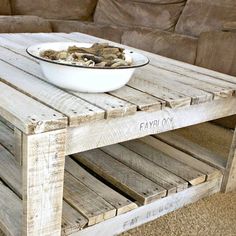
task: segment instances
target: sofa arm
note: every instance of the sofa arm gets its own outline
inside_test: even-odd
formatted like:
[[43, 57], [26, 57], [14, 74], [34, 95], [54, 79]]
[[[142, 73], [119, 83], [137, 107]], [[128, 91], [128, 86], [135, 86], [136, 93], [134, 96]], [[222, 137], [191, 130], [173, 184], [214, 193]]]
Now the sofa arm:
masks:
[[226, 22], [223, 24], [223, 28], [222, 31], [233, 32], [235, 32], [236, 34], [236, 21], [232, 21], [234, 22]]

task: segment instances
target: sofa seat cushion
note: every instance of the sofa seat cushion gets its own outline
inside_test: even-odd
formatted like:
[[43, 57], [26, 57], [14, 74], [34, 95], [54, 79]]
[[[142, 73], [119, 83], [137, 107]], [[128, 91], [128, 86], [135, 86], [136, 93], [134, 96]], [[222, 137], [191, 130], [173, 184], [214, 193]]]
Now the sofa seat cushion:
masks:
[[51, 21], [52, 28], [54, 32], [63, 32], [68, 33], [75, 32], [79, 32], [87, 34], [106, 39], [116, 42], [120, 43], [121, 41], [121, 36], [123, 31], [117, 27], [108, 26], [100, 25], [96, 25], [95, 23], [91, 22], [68, 21], [58, 20], [51, 20], [50, 23]]
[[35, 16], [0, 16], [0, 33], [28, 33], [47, 32], [52, 32], [51, 26], [49, 22], [39, 17]]
[[71, 0], [67, 1], [63, 0], [31, 0], [33, 1], [25, 0], [11, 0], [13, 14], [24, 15], [34, 15], [39, 16], [45, 18], [55, 19], [82, 20], [86, 20], [91, 19], [98, 0]]
[[197, 39], [192, 37], [177, 34], [170, 32], [166, 32], [157, 30], [137, 29], [136, 30], [128, 31], [124, 32], [122, 39], [122, 43], [127, 45], [145, 50], [154, 53], [174, 59], [182, 61], [189, 63], [194, 64], [195, 58], [196, 57]]
[[236, 0], [188, 0], [188, 1], [178, 22], [175, 31], [178, 33], [190, 35], [195, 36], [199, 36], [203, 32], [211, 31], [216, 30], [221, 30], [224, 23], [228, 21], [236, 21]]
[[196, 65], [217, 71], [231, 75], [236, 76], [236, 33], [226, 32], [205, 32], [200, 35], [197, 52]]
[[10, 0], [0, 0], [0, 15], [11, 15], [11, 11]]
[[164, 2], [163, 0], [156, 0], [158, 1], [150, 0], [143, 1], [121, 0], [99, 0], [95, 13], [94, 17], [94, 21], [97, 23], [106, 24], [111, 25], [109, 24], [128, 27], [137, 26], [142, 27], [157, 28], [163, 30], [173, 31], [174, 27], [185, 4], [185, 1], [181, 0], [181, 1], [177, 0], [172, 3], [168, 3], [170, 0], [165, 4], [160, 4]]

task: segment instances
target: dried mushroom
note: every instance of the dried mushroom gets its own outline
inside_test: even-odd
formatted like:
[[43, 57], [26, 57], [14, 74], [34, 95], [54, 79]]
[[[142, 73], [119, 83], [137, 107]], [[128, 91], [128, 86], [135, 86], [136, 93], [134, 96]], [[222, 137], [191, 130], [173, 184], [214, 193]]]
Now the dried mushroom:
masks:
[[116, 68], [120, 67], [129, 66], [132, 64], [132, 60], [125, 57], [124, 49], [122, 48], [111, 46], [106, 43], [102, 44], [96, 43], [89, 48], [73, 46], [67, 48], [69, 49], [61, 51], [48, 50], [41, 52], [40, 56], [46, 59], [55, 60], [62, 62], [91, 67], [105, 67]]

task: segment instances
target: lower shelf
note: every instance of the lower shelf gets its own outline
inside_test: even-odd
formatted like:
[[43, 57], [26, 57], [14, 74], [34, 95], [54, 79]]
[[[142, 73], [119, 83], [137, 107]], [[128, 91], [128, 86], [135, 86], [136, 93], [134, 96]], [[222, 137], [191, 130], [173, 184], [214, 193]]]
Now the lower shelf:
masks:
[[[95, 236], [115, 235], [145, 223], [200, 199], [220, 191], [222, 172], [216, 168], [152, 136], [81, 153], [66, 158], [63, 207], [62, 226], [62, 235]], [[0, 228], [8, 235], [21, 235], [22, 203], [22, 194], [21, 167], [11, 154], [4, 147], [0, 146], [0, 178], [2, 182], [0, 182]]]

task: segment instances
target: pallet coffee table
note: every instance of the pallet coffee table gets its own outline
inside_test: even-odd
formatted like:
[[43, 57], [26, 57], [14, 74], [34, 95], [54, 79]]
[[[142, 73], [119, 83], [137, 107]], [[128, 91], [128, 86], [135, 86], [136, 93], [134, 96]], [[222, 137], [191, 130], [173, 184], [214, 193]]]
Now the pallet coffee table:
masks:
[[25, 50], [27, 46], [38, 43], [60, 41], [97, 42], [105, 40], [78, 33], [66, 34], [4, 34], [0, 35], [0, 200], [0, 228], [8, 235], [50, 235], [107, 236], [117, 234], [142, 224], [204, 197], [223, 190], [233, 190], [236, 186], [236, 159], [235, 149], [236, 141], [234, 137], [227, 162], [209, 152], [198, 149], [187, 141], [164, 132], [236, 114], [236, 78], [145, 52], [150, 59], [150, 65], [138, 70], [128, 84], [120, 90], [104, 94], [87, 94], [65, 91], [46, 82], [40, 70], [38, 61], [28, 56]]

